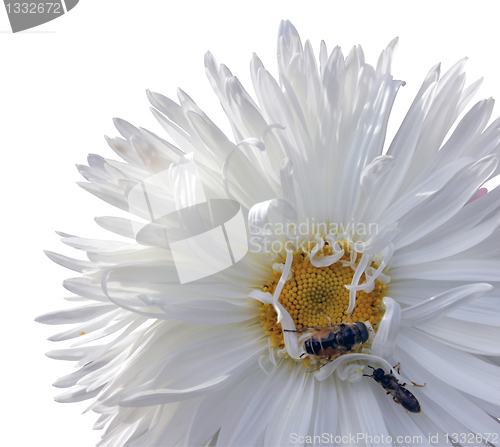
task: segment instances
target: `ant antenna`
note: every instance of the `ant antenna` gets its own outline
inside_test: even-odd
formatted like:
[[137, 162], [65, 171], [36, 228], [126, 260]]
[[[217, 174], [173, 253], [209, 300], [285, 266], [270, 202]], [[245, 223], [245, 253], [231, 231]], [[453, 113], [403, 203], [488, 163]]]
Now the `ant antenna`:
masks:
[[[373, 373], [372, 375], [363, 374], [363, 376], [369, 377], [373, 377]], [[369, 365], [366, 366], [370, 368], [374, 370], [375, 370], [375, 368]]]

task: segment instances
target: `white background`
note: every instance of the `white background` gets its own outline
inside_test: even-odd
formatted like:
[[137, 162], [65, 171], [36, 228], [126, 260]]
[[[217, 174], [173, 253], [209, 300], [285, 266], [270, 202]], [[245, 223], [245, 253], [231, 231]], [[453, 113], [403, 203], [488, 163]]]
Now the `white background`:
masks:
[[3, 445], [16, 446], [87, 447], [97, 443], [100, 434], [91, 430], [96, 414], [81, 414], [86, 404], [57, 404], [51, 398], [61, 391], [50, 386], [57, 378], [73, 371], [71, 363], [51, 360], [44, 356], [45, 351], [66, 347], [47, 341], [47, 337], [63, 328], [39, 325], [33, 321], [37, 315], [69, 305], [61, 299], [70, 294], [61, 287], [62, 279], [76, 275], [52, 263], [43, 254], [42, 249], [73, 255], [72, 250], [60, 243], [54, 231], [59, 230], [85, 237], [116, 238], [98, 227], [92, 219], [97, 216], [122, 214], [77, 186], [75, 182], [81, 180], [74, 163], [85, 164], [88, 152], [117, 158], [104, 141], [103, 134], [116, 135], [110, 118], [118, 116], [165, 136], [149, 111], [145, 93], [147, 88], [175, 98], [177, 87], [182, 87], [224, 131], [229, 128], [204, 73], [203, 56], [210, 49], [218, 61], [227, 64], [250, 91], [249, 63], [252, 52], [256, 52], [270, 71], [275, 74], [276, 37], [280, 19], [291, 19], [304, 41], [309, 38], [317, 52], [322, 38], [330, 49], [340, 44], [346, 55], [353, 44], [362, 44], [367, 60], [375, 64], [379, 53], [394, 36], [401, 38], [393, 69], [395, 77], [407, 81], [407, 86], [401, 89], [394, 108], [394, 119], [389, 130], [391, 136], [430, 67], [441, 61], [445, 70], [464, 56], [470, 57], [467, 68], [469, 82], [485, 75], [485, 81], [475, 101], [490, 96], [500, 98], [499, 36], [495, 1], [275, 1], [242, 1], [81, 0], [79, 4], [65, 16], [27, 32], [12, 35], [4, 9], [0, 7], [0, 124], [2, 231], [2, 300], [0, 332], [2, 345], [1, 402], [8, 419], [2, 418]]

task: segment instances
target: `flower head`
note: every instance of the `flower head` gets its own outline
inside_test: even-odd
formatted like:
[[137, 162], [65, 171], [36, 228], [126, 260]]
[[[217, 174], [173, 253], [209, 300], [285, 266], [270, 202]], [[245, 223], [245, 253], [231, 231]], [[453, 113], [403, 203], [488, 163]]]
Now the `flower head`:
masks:
[[204, 60], [208, 78], [230, 122], [234, 136], [226, 137], [185, 92], [179, 91], [178, 102], [148, 91], [153, 113], [170, 137], [170, 141], [121, 120], [114, 121], [122, 137], [107, 140], [124, 163], [91, 155], [79, 172], [89, 181], [82, 186], [100, 198], [134, 215], [133, 219], [98, 217], [97, 224], [131, 240], [127, 243], [91, 240], [62, 233], [64, 243], [86, 252], [85, 262], [50, 253], [49, 258], [83, 275], [64, 282], [81, 306], [37, 318], [47, 324], [74, 324], [51, 340], [77, 339], [71, 348], [49, 352], [50, 357], [77, 362], [78, 370], [54, 383], [66, 390], [55, 399], [62, 402], [89, 400], [89, 408], [100, 415], [95, 428], [104, 429], [101, 446], [230, 445], [379, 444], [392, 445], [425, 444], [433, 434], [442, 444], [469, 433], [497, 443], [500, 409], [499, 254], [500, 189], [484, 194], [480, 187], [499, 171], [500, 119], [488, 125], [494, 100], [481, 100], [467, 112], [446, 141], [447, 134], [481, 83], [466, 86], [462, 60], [441, 76], [439, 64], [430, 70], [392, 143], [384, 145], [392, 105], [403, 82], [393, 79], [390, 67], [397, 39], [383, 51], [375, 68], [365, 62], [361, 47], [354, 47], [346, 58], [338, 47], [329, 52], [322, 41], [318, 62], [308, 41], [303, 45], [293, 25], [282, 22], [278, 39], [279, 82], [273, 78], [254, 54], [250, 65], [256, 102], [224, 65], [219, 65], [209, 52]]

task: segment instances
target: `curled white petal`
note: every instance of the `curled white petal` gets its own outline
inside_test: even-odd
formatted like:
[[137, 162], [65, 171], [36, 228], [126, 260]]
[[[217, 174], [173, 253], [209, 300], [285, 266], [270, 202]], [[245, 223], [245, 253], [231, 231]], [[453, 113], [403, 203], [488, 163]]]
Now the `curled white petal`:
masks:
[[281, 321], [281, 325], [283, 329], [283, 336], [285, 344], [286, 351], [288, 352], [289, 356], [295, 359], [299, 359], [303, 352], [300, 348], [297, 336], [295, 332], [288, 332], [291, 331], [295, 331], [296, 329], [295, 325], [292, 318], [284, 307], [279, 303], [275, 307], [275, 309], [278, 308], [282, 317]]
[[[283, 273], [277, 286], [274, 295], [268, 292], [263, 292], [259, 290], [253, 290], [248, 296], [265, 304], [272, 304], [278, 315], [278, 322], [280, 322], [282, 326], [286, 352], [288, 352], [289, 356], [295, 359], [299, 359], [304, 352], [300, 349], [297, 336], [295, 332], [287, 332], [290, 331], [295, 331], [296, 329], [294, 322], [287, 310], [278, 302], [279, 296], [286, 281], [285, 278], [285, 274]], [[290, 271], [290, 267], [293, 260], [293, 253], [288, 251], [284, 269]]]
[[332, 235], [327, 235], [326, 238], [329, 242], [334, 250], [334, 254], [327, 256], [323, 255], [321, 252], [325, 244], [324, 240], [319, 235], [315, 235], [316, 244], [311, 252], [310, 259], [311, 264], [315, 267], [319, 268], [323, 267], [327, 267], [333, 264], [339, 260], [344, 254], [344, 250], [341, 250], [339, 245]]
[[382, 155], [373, 159], [373, 161], [362, 170], [360, 177], [360, 182], [362, 190], [365, 194], [369, 194], [376, 184], [391, 170], [395, 163], [394, 157], [389, 155]]
[[260, 290], [254, 290], [249, 293], [248, 297], [252, 298], [261, 302], [264, 304], [273, 304], [273, 299], [274, 299], [272, 294], [268, 292], [264, 292]]
[[[285, 269], [285, 264], [281, 263], [274, 263], [272, 267], [274, 271], [280, 272], [282, 275]], [[292, 277], [292, 269], [288, 270], [288, 274], [286, 278], [286, 281], [290, 280]]]
[[356, 363], [352, 363], [348, 364], [344, 364], [337, 369], [337, 373], [340, 379], [344, 381], [346, 380], [352, 383], [358, 382], [362, 379], [365, 366], [364, 365], [360, 365]]
[[390, 358], [393, 356], [395, 348], [397, 335], [399, 331], [401, 319], [401, 309], [398, 303], [390, 297], [384, 297], [383, 302], [385, 309], [384, 316], [380, 322], [378, 330], [371, 349], [373, 354], [384, 358]]
[[340, 260], [342, 261], [340, 261], [343, 267], [352, 267], [355, 263], [357, 259], [357, 251], [351, 247], [355, 246], [354, 245], [354, 241], [353, 243], [351, 236], [348, 234], [342, 234], [338, 236], [337, 240], [343, 240], [346, 245], [350, 247], [350, 257], [349, 261]]
[[[269, 358], [265, 355], [261, 355], [258, 360], [258, 363], [260, 368], [266, 375], [270, 375], [274, 374], [277, 369], [277, 365], [275, 361], [273, 356]], [[268, 366], [270, 362], [271, 363], [271, 367], [269, 371], [264, 364], [265, 359]]]
[[394, 246], [391, 242], [387, 248], [387, 252], [383, 260], [377, 269], [373, 273], [371, 276], [367, 274], [368, 267], [365, 271], [365, 276], [367, 276], [367, 280], [363, 284], [357, 285], [348, 285], [344, 286], [351, 291], [356, 291], [368, 289], [370, 292], [373, 288], [375, 281], [382, 273], [382, 272], [392, 257], [394, 252]]
[[277, 183], [279, 183], [279, 179], [276, 173], [272, 169], [270, 161], [267, 155], [264, 141], [268, 132], [274, 128], [277, 128], [282, 130], [286, 128], [279, 124], [270, 124], [264, 130], [261, 139], [252, 137], [244, 139], [234, 146], [227, 156], [223, 164], [221, 172], [222, 180], [227, 196], [233, 200], [236, 200], [229, 191], [227, 180], [227, 173], [230, 160], [235, 151], [240, 147], [244, 145], [254, 146], [260, 150], [262, 155], [262, 160], [264, 169], [269, 177], [271, 179]]
[[285, 262], [281, 277], [275, 289], [273, 296], [273, 305], [278, 315], [277, 322], [280, 323], [282, 318], [282, 311], [283, 307], [279, 304], [278, 300], [282, 290], [285, 284], [288, 279], [289, 274], [291, 270], [291, 265], [293, 261], [293, 253], [291, 250], [287, 250], [286, 262]]
[[[266, 173], [270, 179], [272, 179], [275, 183], [279, 184], [280, 180], [277, 175], [272, 168], [268, 153], [264, 145], [264, 149], [261, 152], [261, 159]], [[263, 131], [261, 136], [261, 140], [264, 144], [267, 134], [273, 129], [277, 129], [284, 130], [286, 127], [276, 123], [275, 124], [271, 124], [266, 127]]]
[[165, 319], [166, 317], [160, 313], [148, 312], [140, 309], [145, 306], [134, 307], [129, 301], [112, 296], [109, 291], [108, 284], [110, 280], [110, 276], [117, 270], [120, 268], [116, 268], [107, 271], [104, 275], [101, 281], [101, 287], [103, 292], [109, 300], [109, 301], [118, 306], [135, 313], [145, 316], [149, 318], [154, 318]]
[[[315, 377], [318, 381], [322, 381], [326, 379], [338, 368], [342, 365], [349, 362], [356, 361], [366, 361], [371, 366], [375, 364], [380, 365], [384, 370], [389, 371], [393, 368], [388, 361], [381, 357], [374, 355], [359, 353], [355, 353], [353, 354], [347, 354], [342, 356], [338, 358], [332, 362], [324, 366], [314, 373]], [[400, 377], [396, 371], [392, 371], [399, 380]]]
[[248, 218], [248, 224], [253, 241], [264, 244], [266, 240], [271, 242], [275, 240], [276, 236], [273, 231], [273, 225], [279, 225], [284, 228], [286, 222], [296, 219], [297, 214], [292, 205], [283, 199], [277, 198], [255, 204], [249, 211]]
[[[356, 269], [350, 286], [344, 286], [349, 289], [349, 305], [346, 313], [349, 314], [354, 310], [356, 302], [356, 291], [355, 287], [358, 286], [361, 275], [365, 272], [366, 268], [370, 265], [372, 259], [372, 255], [363, 254], [361, 259]], [[361, 290], [365, 287], [361, 287], [360, 291]]]

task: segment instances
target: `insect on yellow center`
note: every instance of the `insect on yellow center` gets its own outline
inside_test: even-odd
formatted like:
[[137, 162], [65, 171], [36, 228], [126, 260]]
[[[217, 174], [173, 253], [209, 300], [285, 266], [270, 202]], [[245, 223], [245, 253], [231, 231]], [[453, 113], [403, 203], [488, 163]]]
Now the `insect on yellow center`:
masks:
[[[327, 267], [314, 267], [306, 256], [295, 252], [291, 268], [292, 276], [285, 284], [279, 297], [279, 301], [291, 316], [297, 330], [308, 328], [326, 326], [330, 324], [327, 315], [333, 324], [339, 324], [345, 322], [348, 316], [346, 312], [349, 304], [349, 290], [344, 287], [352, 283], [354, 271], [350, 266], [344, 266], [341, 261], [349, 261], [348, 253], [339, 261]], [[349, 321], [354, 322], [359, 321], [364, 322], [369, 321], [376, 332], [383, 314], [382, 300], [386, 293], [387, 286], [376, 280], [375, 287], [369, 294], [359, 290], [356, 294], [356, 303], [353, 314]], [[260, 320], [267, 334], [271, 339], [271, 347], [281, 349], [285, 348], [281, 324], [277, 323], [277, 315], [274, 308], [271, 304], [261, 304], [259, 308], [260, 312]], [[281, 272], [274, 271], [271, 277], [263, 287], [263, 291], [273, 294], [281, 277]], [[360, 281], [361, 285], [365, 280], [364, 273]]]

